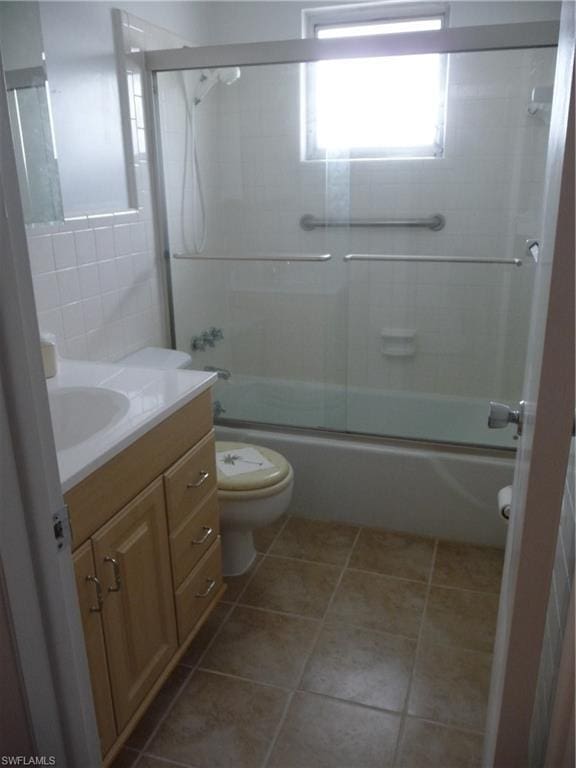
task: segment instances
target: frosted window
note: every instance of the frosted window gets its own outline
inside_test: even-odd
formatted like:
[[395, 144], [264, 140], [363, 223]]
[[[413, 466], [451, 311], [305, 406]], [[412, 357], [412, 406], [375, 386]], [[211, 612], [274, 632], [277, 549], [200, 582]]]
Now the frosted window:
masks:
[[[437, 157], [442, 154], [443, 110], [445, 83], [445, 56], [438, 54], [323, 61], [309, 67], [307, 74], [307, 122], [305, 158], [312, 159], [345, 155], [351, 158], [422, 157]], [[442, 17], [433, 18], [371, 22], [358, 24], [315, 25], [315, 36], [321, 39], [436, 30], [442, 27]]]

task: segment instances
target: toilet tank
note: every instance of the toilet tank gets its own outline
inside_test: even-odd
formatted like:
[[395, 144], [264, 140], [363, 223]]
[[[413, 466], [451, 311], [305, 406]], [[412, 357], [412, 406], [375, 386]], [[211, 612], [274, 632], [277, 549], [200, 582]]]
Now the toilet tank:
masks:
[[171, 349], [155, 347], [145, 347], [119, 360], [118, 363], [124, 365], [149, 368], [166, 369], [188, 369], [192, 368], [192, 360], [190, 354], [180, 351]]

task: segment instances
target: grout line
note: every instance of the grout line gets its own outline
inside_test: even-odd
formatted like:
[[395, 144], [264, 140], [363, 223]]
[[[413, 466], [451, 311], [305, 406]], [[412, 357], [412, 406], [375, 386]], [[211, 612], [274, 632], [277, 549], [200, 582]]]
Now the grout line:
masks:
[[[144, 753], [149, 746], [158, 731], [172, 710], [177, 700], [189, 682], [192, 676], [194, 669], [187, 667], [183, 667], [188, 670], [188, 672], [167, 707], [165, 712], [160, 718], [152, 730], [148, 738], [145, 740], [143, 745], [140, 750], [140, 754]], [[182, 665], [177, 665], [176, 669]]]
[[318, 566], [322, 566], [335, 569], [339, 569], [345, 566], [340, 564], [328, 563], [322, 561], [296, 557], [270, 553], [266, 553], [262, 557], [275, 560], [287, 560], [292, 562], [308, 564]]
[[195, 671], [241, 681], [254, 685], [270, 688], [282, 691], [289, 694], [292, 690], [291, 686], [285, 686], [259, 680], [236, 674], [234, 674], [213, 669], [199, 666]]
[[261, 764], [261, 768], [266, 768], [269, 764], [273, 751], [276, 745], [285, 722], [296, 691], [292, 690], [288, 694], [284, 709], [274, 732]]
[[[175, 766], [178, 768], [195, 768], [191, 763], [184, 763], [175, 761], [171, 759], [165, 757], [161, 757], [152, 753], [144, 753], [144, 751], [140, 757], [150, 757], [159, 762], [164, 763], [168, 766]], [[136, 764], [135, 768], [138, 768], [138, 764]]]
[[265, 607], [252, 605], [247, 603], [239, 603], [234, 605], [234, 608], [241, 608], [248, 609], [265, 613], [271, 613], [271, 614], [303, 620], [311, 622], [318, 622], [322, 621], [322, 616], [312, 616], [286, 611]]
[[392, 765], [396, 766], [400, 754], [400, 750], [405, 730], [413, 684], [424, 632], [429, 596], [431, 591], [434, 571], [439, 542], [439, 540], [435, 540], [427, 583], [426, 590], [419, 631], [416, 640], [416, 644], [413, 662], [411, 672], [409, 678], [404, 705], [401, 714], [401, 718]]
[[313, 655], [321, 632], [325, 624], [326, 617], [339, 587], [357, 542], [360, 532], [359, 528], [350, 547], [348, 555], [333, 590], [323, 615], [318, 623], [318, 626], [308, 652], [303, 661], [300, 674], [296, 683], [295, 688], [289, 696], [287, 704], [279, 723], [264, 760], [262, 764], [262, 768], [268, 766], [270, 758], [277, 743], [279, 736], [284, 725], [288, 714], [289, 708], [296, 693], [300, 688], [303, 679], [309, 662]]

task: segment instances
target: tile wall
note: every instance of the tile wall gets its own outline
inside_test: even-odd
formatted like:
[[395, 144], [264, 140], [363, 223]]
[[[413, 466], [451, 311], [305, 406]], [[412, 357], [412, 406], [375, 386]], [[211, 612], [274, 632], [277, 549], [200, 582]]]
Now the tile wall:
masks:
[[115, 360], [145, 345], [166, 345], [168, 341], [162, 267], [156, 255], [149, 171], [139, 62], [131, 53], [146, 45], [150, 47], [170, 47], [178, 43], [162, 30], [123, 14], [123, 22], [134, 151], [138, 204], [138, 210], [115, 212], [109, 215], [77, 217], [58, 224], [29, 226], [28, 241], [40, 330], [56, 334], [59, 353], [65, 357], [94, 360]]

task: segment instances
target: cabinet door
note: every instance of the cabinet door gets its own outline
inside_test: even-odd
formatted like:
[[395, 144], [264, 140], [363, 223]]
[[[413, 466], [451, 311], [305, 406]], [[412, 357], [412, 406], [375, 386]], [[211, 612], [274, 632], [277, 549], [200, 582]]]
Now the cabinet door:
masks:
[[152, 484], [115, 516], [93, 536], [92, 540], [97, 570], [106, 594], [104, 602], [103, 619], [113, 696], [118, 728], [122, 729], [159, 676], [177, 649], [176, 628], [163, 489], [161, 478]]
[[97, 579], [90, 541], [74, 552], [73, 559], [88, 661], [92, 684], [93, 697], [101, 744], [102, 754], [105, 755], [116, 739], [116, 729], [109, 676], [108, 672], [106, 651], [101, 616], [103, 605], [101, 598], [104, 597]]

